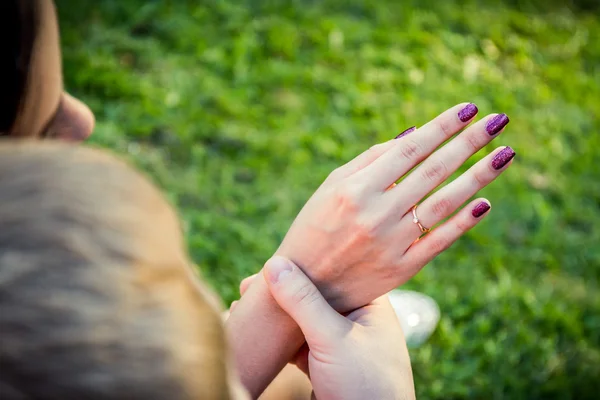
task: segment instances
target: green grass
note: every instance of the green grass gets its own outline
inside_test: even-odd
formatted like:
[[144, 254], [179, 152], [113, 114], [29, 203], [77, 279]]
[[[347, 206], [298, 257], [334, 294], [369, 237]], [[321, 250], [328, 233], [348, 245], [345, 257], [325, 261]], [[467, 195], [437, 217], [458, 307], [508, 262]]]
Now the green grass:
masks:
[[482, 193], [495, 207], [487, 219], [405, 286], [429, 294], [439, 302], [444, 317], [429, 343], [412, 352], [417, 392], [422, 399], [596, 399], [600, 388], [600, 110], [600, 20], [584, 6], [575, 11], [559, 6], [537, 6], [527, 1], [390, 1], [177, 1], [105, 0], [91, 3], [72, 0], [59, 0], [67, 88], [90, 104], [99, 121], [92, 141], [127, 156], [151, 175], [177, 205], [185, 222], [190, 252], [208, 280], [227, 302], [236, 298], [239, 279], [258, 270], [276, 248], [297, 212], [329, 171], [375, 143], [390, 138], [410, 125], [421, 125], [450, 106], [463, 101], [477, 102], [481, 113], [506, 112], [512, 120], [505, 133], [468, 162], [468, 167], [499, 145], [510, 144], [519, 153], [513, 167]]

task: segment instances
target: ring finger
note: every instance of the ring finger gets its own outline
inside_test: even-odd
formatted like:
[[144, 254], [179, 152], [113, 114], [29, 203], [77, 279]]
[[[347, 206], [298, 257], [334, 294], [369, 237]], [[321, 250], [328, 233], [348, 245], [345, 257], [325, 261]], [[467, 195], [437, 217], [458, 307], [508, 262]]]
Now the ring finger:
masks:
[[[477, 163], [456, 179], [432, 195], [421, 203], [416, 210], [419, 221], [426, 228], [432, 227], [453, 213], [475, 194], [494, 180], [507, 169], [516, 154], [513, 149], [507, 146], [496, 150]], [[409, 224], [414, 225], [414, 240], [423, 234], [417, 224], [413, 222], [413, 214], [409, 211], [401, 220], [397, 228], [406, 233]]]
[[[467, 129], [428, 158], [394, 188], [383, 195], [384, 208], [392, 210], [399, 215], [403, 215], [411, 206], [419, 201], [448, 178], [456, 170], [472, 155], [493, 140], [508, 122], [508, 117], [504, 114], [490, 115]], [[499, 129], [490, 129], [490, 126], [497, 126], [500, 121]]]
[[482, 220], [488, 213], [491, 208], [490, 202], [482, 198], [473, 201], [421, 240], [416, 241], [404, 254], [400, 259], [402, 270], [401, 275], [403, 280], [413, 276], [430, 261], [449, 247], [464, 234]]

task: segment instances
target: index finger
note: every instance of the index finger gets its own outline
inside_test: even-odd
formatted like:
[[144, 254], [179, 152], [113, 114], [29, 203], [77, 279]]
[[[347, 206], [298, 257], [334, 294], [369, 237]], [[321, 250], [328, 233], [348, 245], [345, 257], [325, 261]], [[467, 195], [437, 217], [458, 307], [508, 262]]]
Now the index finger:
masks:
[[419, 129], [406, 137], [398, 139], [394, 146], [381, 156], [356, 174], [357, 178], [364, 182], [368, 189], [381, 191], [383, 192], [399, 178], [408, 172], [428, 156], [445, 141], [453, 136], [468, 125], [478, 112], [476, 105], [472, 103], [461, 103], [447, 110]]

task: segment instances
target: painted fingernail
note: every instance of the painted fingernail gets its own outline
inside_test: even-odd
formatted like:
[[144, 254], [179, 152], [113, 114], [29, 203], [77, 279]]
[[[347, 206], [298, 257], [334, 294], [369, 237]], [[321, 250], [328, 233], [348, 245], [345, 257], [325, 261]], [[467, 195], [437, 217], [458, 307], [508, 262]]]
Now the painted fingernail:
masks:
[[285, 258], [278, 256], [273, 256], [265, 265], [266, 270], [270, 281], [275, 284], [279, 282], [292, 272], [293, 268], [292, 264]]
[[476, 105], [472, 103], [469, 103], [469, 104], [459, 111], [458, 114], [459, 119], [463, 122], [466, 122], [470, 120], [478, 113], [478, 109]]
[[501, 130], [508, 124], [510, 120], [506, 114], [499, 114], [487, 122], [486, 126], [486, 130], [489, 135], [495, 135]]
[[397, 135], [395, 138], [396, 139], [403, 137], [415, 131], [416, 130], [416, 126], [413, 126], [409, 128]]
[[475, 206], [472, 211], [472, 216], [476, 218], [480, 217], [488, 211], [491, 207], [487, 202], [483, 201], [482, 201]]
[[507, 146], [494, 156], [492, 160], [492, 167], [496, 170], [498, 170], [505, 166], [509, 161], [513, 159], [516, 154], [514, 150], [509, 146]]

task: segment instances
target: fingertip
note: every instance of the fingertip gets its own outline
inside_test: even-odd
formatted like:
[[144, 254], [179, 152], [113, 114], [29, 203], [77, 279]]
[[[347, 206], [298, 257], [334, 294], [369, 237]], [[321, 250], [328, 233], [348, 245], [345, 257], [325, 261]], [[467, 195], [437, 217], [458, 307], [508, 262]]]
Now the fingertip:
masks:
[[508, 115], [504, 113], [499, 114], [492, 114], [488, 120], [487, 118], [485, 129], [487, 133], [491, 136], [495, 136], [502, 132], [506, 126], [510, 121]]
[[464, 103], [460, 105], [461, 107], [460, 111], [458, 111], [457, 115], [460, 121], [464, 123], [466, 123], [472, 120], [478, 113], [478, 107], [473, 103]]
[[280, 256], [275, 255], [264, 264], [263, 273], [267, 281], [271, 284], [276, 284], [281, 282], [294, 270], [294, 266], [287, 258]]
[[510, 165], [512, 161], [516, 155], [516, 152], [509, 146], [503, 146], [505, 147], [500, 147], [495, 150], [491, 162], [491, 167], [496, 171], [501, 170]]
[[471, 215], [475, 218], [481, 218], [488, 214], [491, 209], [491, 204], [487, 199], [483, 198], [479, 199], [474, 202], [474, 206], [472, 206]]

